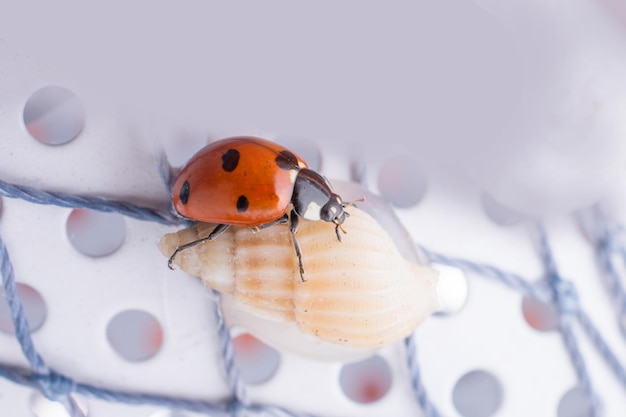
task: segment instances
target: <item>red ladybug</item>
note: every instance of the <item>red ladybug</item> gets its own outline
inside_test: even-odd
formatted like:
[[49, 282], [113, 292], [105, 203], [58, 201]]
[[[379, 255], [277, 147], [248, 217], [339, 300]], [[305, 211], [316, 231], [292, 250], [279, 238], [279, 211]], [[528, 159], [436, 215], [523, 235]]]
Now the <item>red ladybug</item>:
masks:
[[[309, 220], [321, 220], [334, 223], [337, 237], [341, 241], [339, 231], [348, 213], [343, 210], [347, 206], [338, 195], [334, 193], [328, 181], [321, 175], [310, 169], [303, 159], [291, 151], [273, 142], [255, 137], [233, 137], [212, 143], [200, 150], [181, 170], [174, 184], [172, 197], [175, 210], [187, 219], [218, 224], [208, 236], [176, 248], [168, 262], [170, 269], [176, 253], [198, 244], [215, 239], [231, 225], [263, 228], [276, 224], [289, 222], [292, 240], [298, 261], [302, 280], [304, 272], [301, 252], [295, 237], [299, 217]], [[286, 213], [291, 204], [291, 212]]]

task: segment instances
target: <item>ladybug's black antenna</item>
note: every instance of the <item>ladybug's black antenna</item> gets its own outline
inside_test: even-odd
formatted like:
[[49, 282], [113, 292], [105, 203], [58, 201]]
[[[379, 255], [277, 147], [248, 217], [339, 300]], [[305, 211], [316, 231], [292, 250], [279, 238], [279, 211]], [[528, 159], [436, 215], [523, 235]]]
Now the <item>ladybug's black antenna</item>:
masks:
[[[347, 232], [343, 227], [341, 223], [336, 219], [333, 221], [335, 224], [335, 230], [338, 241], [341, 242], [341, 234], [339, 233], [340, 229], [343, 234], [347, 234]], [[347, 203], [342, 203], [342, 208], [344, 209], [351, 206], [355, 206], [356, 203], [365, 201], [365, 200], [364, 196], [360, 198]], [[345, 217], [349, 217], [350, 215], [349, 213], [344, 211], [343, 213]]]

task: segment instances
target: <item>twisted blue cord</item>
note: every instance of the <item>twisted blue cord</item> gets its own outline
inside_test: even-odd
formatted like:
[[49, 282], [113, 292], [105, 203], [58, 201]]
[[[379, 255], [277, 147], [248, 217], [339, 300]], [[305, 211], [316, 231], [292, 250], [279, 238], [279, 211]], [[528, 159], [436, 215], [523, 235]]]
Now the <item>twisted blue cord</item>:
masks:
[[419, 247], [426, 255], [431, 262], [456, 267], [470, 273], [473, 273], [483, 277], [493, 279], [500, 282], [509, 287], [526, 295], [532, 296], [540, 300], [546, 300], [546, 294], [545, 288], [529, 281], [517, 274], [503, 271], [491, 265], [481, 264], [459, 258], [449, 257], [439, 253], [430, 251], [423, 247]]
[[594, 346], [607, 363], [621, 384], [626, 390], [626, 369], [624, 366], [615, 355], [597, 329], [593, 324], [587, 314], [584, 311], [580, 310], [576, 312], [576, 318], [581, 327]]
[[619, 257], [622, 263], [626, 265], [626, 249], [622, 242], [616, 242], [614, 234], [624, 232], [620, 228], [610, 225], [608, 220], [602, 211], [599, 207], [595, 207], [588, 212], [578, 213], [577, 218], [579, 224], [594, 244], [596, 256], [599, 264], [603, 271], [603, 282], [608, 288], [608, 293], [617, 307], [617, 315], [618, 320], [623, 319], [626, 315], [626, 291], [616, 265], [615, 254]]
[[215, 301], [215, 315], [217, 318], [217, 329], [223, 361], [226, 373], [228, 384], [236, 399], [244, 404], [248, 404], [247, 392], [244, 385], [241, 380], [239, 370], [236, 363], [234, 349], [230, 332], [226, 326], [221, 307], [221, 295], [216, 291], [212, 289], [210, 290]]
[[74, 382], [66, 378], [60, 378], [47, 367], [41, 357], [36, 351], [32, 338], [29, 325], [26, 319], [24, 310], [17, 291], [14, 273], [5, 244], [0, 236], [0, 273], [2, 274], [3, 286], [10, 309], [16, 336], [22, 350], [34, 373], [32, 377], [42, 394], [51, 400], [55, 400], [64, 404], [72, 417], [86, 417], [70, 394], [74, 391]]
[[[148, 405], [168, 407], [194, 412], [205, 413], [212, 416], [227, 417], [229, 404], [220, 405], [207, 402], [169, 398], [164, 396], [138, 393], [134, 394], [99, 388], [87, 384], [77, 383], [55, 371], [51, 371], [52, 376], [48, 378], [40, 376], [23, 369], [4, 365], [0, 365], [0, 376], [15, 383], [42, 391], [58, 389], [61, 394], [69, 391], [86, 396], [108, 401], [113, 401], [133, 405]], [[49, 385], [51, 378], [64, 382]]]
[[560, 313], [560, 331], [567, 351], [571, 361], [576, 371], [578, 379], [587, 398], [592, 417], [600, 417], [600, 408], [598, 398], [595, 392], [584, 360], [573, 332], [572, 325], [572, 314], [580, 311], [577, 295], [572, 284], [563, 280], [558, 271], [554, 257], [550, 248], [545, 230], [540, 225], [539, 230], [539, 251], [544, 263], [548, 283], [553, 291], [553, 298], [559, 309]]
[[441, 417], [441, 415], [435, 406], [431, 401], [429, 397], [421, 377], [421, 370], [417, 358], [417, 347], [415, 334], [412, 334], [404, 340], [407, 364], [411, 378], [411, 385], [417, 401], [424, 413], [425, 417]]
[[116, 212], [135, 219], [155, 222], [167, 225], [174, 225], [183, 223], [185, 221], [168, 211], [157, 210], [150, 208], [137, 206], [133, 204], [121, 201], [113, 201], [102, 198], [94, 197], [83, 197], [57, 192], [42, 191], [29, 187], [11, 184], [0, 180], [0, 195], [12, 198], [19, 198], [33, 203], [47, 205], [55, 205], [68, 208], [72, 208], [87, 209], [104, 212]]
[[[106, 401], [113, 401], [133, 405], [149, 405], [205, 414], [214, 417], [268, 415], [280, 417], [314, 417], [313, 415], [304, 413], [296, 413], [277, 406], [260, 404], [248, 405], [236, 400], [229, 403], [218, 404], [202, 401], [187, 400], [164, 396], [138, 393], [134, 394], [95, 387], [87, 384], [77, 383], [58, 373], [51, 371], [57, 379], [65, 381], [69, 385], [62, 388], [63, 392], [67, 391], [69, 386], [72, 385], [72, 392], [82, 395]], [[44, 378], [34, 375], [30, 371], [20, 368], [3, 365], [0, 365], [0, 377], [20, 385], [41, 390]]]
[[40, 356], [35, 349], [31, 335], [29, 325], [26, 319], [23, 307], [18, 294], [15, 280], [14, 271], [4, 242], [0, 236], [0, 272], [2, 276], [3, 287], [5, 292], [6, 298], [10, 308], [12, 322], [15, 329], [15, 333], [25, 357], [28, 361], [34, 372], [41, 375], [47, 375], [49, 370]]

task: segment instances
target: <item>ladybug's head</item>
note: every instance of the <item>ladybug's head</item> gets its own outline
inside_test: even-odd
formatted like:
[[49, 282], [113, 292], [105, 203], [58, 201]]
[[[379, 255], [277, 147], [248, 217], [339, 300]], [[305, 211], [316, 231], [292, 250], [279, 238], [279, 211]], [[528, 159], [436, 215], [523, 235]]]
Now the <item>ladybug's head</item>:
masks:
[[324, 221], [331, 222], [335, 223], [336, 225], [340, 225], [344, 222], [346, 217], [348, 214], [343, 210], [346, 205], [340, 196], [334, 193], [331, 193], [327, 202], [321, 207], [320, 212], [320, 219]]
[[320, 220], [335, 223], [338, 239], [340, 239], [339, 231], [345, 219], [349, 214], [343, 210], [348, 204], [344, 203], [341, 197], [333, 192], [329, 182], [322, 176], [313, 170], [304, 168], [300, 170], [296, 179], [293, 192], [292, 201], [296, 214], [301, 217], [308, 220]]
[[343, 233], [347, 233], [341, 226], [345, 220], [346, 217], [349, 217], [349, 213], [343, 209], [352, 203], [344, 203], [339, 195], [332, 193], [327, 203], [324, 205], [320, 211], [321, 219], [325, 221], [334, 223], [336, 235], [338, 240], [341, 241], [341, 236], [339, 232], [340, 229]]

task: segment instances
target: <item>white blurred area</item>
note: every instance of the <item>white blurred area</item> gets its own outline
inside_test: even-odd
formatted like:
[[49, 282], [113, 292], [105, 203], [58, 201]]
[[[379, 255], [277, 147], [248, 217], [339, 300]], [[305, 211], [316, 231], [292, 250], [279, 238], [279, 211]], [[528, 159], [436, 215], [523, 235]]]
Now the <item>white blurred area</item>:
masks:
[[621, 168], [621, 121], [625, 81], [623, 29], [609, 0], [543, 1], [410, 1], [372, 2], [351, 1], [298, 4], [282, 1], [226, 3], [190, 1], [180, 4], [141, 1], [119, 7], [113, 1], [94, 5], [68, 0], [57, 2], [27, 1], [4, 6], [0, 18], [3, 41], [14, 49], [68, 73], [137, 114], [135, 119], [148, 122], [156, 137], [182, 128], [210, 128], [213, 132], [244, 130], [278, 132], [349, 144], [365, 144], [373, 155], [379, 145], [408, 147], [428, 167], [464, 167], [504, 203], [523, 210], [537, 209], [537, 202], [556, 196], [559, 204], [582, 205]]
[[568, 2], [555, 0], [505, 1], [479, 0], [514, 36], [514, 44], [522, 61], [521, 93], [500, 136], [496, 136], [482, 149], [470, 154], [464, 165], [475, 179], [502, 203], [519, 210], [535, 214], [564, 214], [571, 210], [589, 206], [608, 194], [621, 193], [621, 179], [625, 173], [626, 101], [626, 3], [619, 0], [576, 1]]
[[238, 132], [291, 135], [340, 144], [366, 155], [379, 155], [381, 147], [411, 151], [428, 170], [468, 174], [500, 202], [514, 209], [535, 214], [567, 211], [594, 203], [623, 171], [624, 92], [626, 85], [623, 6], [617, 0], [482, 0], [475, 2], [457, 0], [444, 2], [401, 0], [387, 2], [359, 1], [300, 3], [277, 1], [231, 3], [190, 1], [182, 3], [148, 2], [89, 4], [73, 0], [57, 2], [28, 1], [0, 6], [1, 35], [5, 44], [83, 82], [96, 94], [122, 104], [127, 114], [144, 125], [149, 135], [161, 140], [183, 132], [207, 130], [215, 137]]

